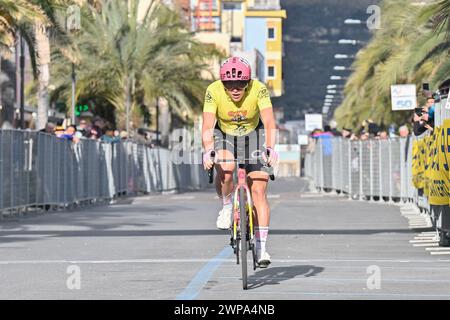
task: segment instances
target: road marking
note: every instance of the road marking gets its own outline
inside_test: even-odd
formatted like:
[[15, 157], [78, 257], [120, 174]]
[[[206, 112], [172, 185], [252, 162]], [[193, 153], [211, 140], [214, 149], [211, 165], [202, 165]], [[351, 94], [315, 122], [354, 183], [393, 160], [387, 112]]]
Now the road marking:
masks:
[[409, 240], [410, 243], [433, 243], [438, 241], [439, 240], [434, 240], [434, 239], [432, 240]]
[[[349, 292], [348, 293], [340, 292], [310, 292], [288, 291], [258, 291], [260, 290], [251, 291], [251, 290], [245, 293], [252, 294], [268, 294], [276, 297], [278, 294], [285, 295], [309, 295], [332, 296], [352, 296], [356, 297], [365, 296], [369, 297], [373, 296], [377, 296], [381, 297], [388, 296], [396, 297], [425, 298], [438, 297], [450, 299], [450, 294], [416, 294], [394, 293], [379, 293], [373, 292], [369, 293], [357, 292], [353, 293]], [[215, 292], [221, 292], [224, 290], [209, 290]], [[224, 292], [229, 293], [229, 290]]]
[[[329, 281], [338, 282], [359, 282], [366, 283], [367, 279], [344, 278], [340, 278], [314, 277], [305, 277], [300, 275], [294, 278], [286, 277], [270, 276], [266, 276], [262, 279], [258, 279], [252, 276], [249, 277], [249, 283], [262, 283], [279, 280], [282, 281], [286, 280], [297, 281], [314, 281], [325, 282]], [[387, 279], [383, 278], [383, 282], [409, 282], [432, 283], [450, 283], [450, 280], [440, 279]], [[242, 277], [234, 276], [219, 276], [217, 277], [213, 277], [213, 279], [229, 279], [240, 280]]]
[[[144, 264], [167, 263], [207, 263], [212, 261], [220, 263], [228, 263], [233, 266], [236, 266], [235, 260], [230, 258], [232, 251], [231, 247], [226, 246], [230, 251], [230, 255], [219, 256], [220, 254], [211, 260], [212, 259], [142, 259], [112, 260], [75, 260], [77, 259], [69, 260], [8, 260], [0, 261], [0, 265], [29, 264], [125, 264], [140, 263]], [[379, 259], [276, 259], [276, 263], [297, 263], [320, 262], [328, 262], [333, 264], [341, 262], [353, 262], [370, 263], [374, 262], [387, 263], [436, 263], [436, 260], [413, 260]], [[450, 260], [441, 260], [438, 262], [450, 262]], [[432, 246], [435, 244], [420, 244], [422, 245]]]
[[[0, 261], [0, 265], [28, 264], [125, 264], [140, 263], [144, 264], [163, 263], [203, 263], [211, 261], [210, 259], [131, 259], [129, 260], [18, 260], [4, 261]], [[230, 259], [223, 258], [221, 259], [215, 259], [220, 262], [224, 262], [231, 261]]]
[[[438, 251], [436, 252], [430, 252], [431, 255], [450, 255], [450, 251]], [[449, 250], [448, 247], [447, 250]]]
[[268, 199], [276, 198], [280, 198], [280, 194], [270, 194], [268, 195], [267, 196]]
[[435, 248], [425, 248], [425, 250], [430, 251], [447, 251], [450, 249], [446, 247], [437, 247]]
[[413, 244], [414, 247], [422, 247], [437, 246], [439, 245], [438, 242], [434, 242], [436, 243], [427, 243]]
[[169, 199], [176, 200], [190, 200], [195, 199], [195, 196], [173, 196]]
[[188, 285], [176, 298], [176, 300], [191, 300], [195, 299], [198, 295], [200, 291], [206, 284], [213, 274], [217, 268], [221, 265], [224, 260], [228, 258], [233, 254], [233, 250], [230, 246], [226, 246], [219, 254], [208, 262], [196, 275], [191, 281]]

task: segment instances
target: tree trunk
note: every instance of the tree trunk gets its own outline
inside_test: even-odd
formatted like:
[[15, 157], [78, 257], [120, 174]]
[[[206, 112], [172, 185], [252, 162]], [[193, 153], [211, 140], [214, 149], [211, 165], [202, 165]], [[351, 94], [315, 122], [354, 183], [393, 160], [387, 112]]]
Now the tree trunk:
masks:
[[48, 36], [47, 29], [44, 25], [37, 24], [35, 28], [36, 39], [38, 59], [38, 103], [37, 118], [36, 129], [39, 130], [44, 128], [48, 120], [48, 113], [50, 102], [49, 93], [48, 89], [50, 77], [49, 67], [50, 61], [50, 41]]
[[170, 122], [171, 122], [169, 106], [167, 99], [161, 97], [158, 99], [159, 111], [159, 117], [158, 121], [159, 125], [158, 126], [161, 133], [160, 140], [161, 138], [161, 144], [162, 146], [166, 146], [168, 145], [170, 126]]

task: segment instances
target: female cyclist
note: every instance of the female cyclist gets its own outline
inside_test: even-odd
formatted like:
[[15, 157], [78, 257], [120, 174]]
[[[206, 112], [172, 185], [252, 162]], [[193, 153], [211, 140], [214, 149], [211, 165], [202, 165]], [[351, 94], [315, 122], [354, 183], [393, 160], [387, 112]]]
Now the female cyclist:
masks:
[[[220, 79], [209, 85], [206, 91], [203, 112], [202, 142], [204, 150], [203, 157], [204, 169], [208, 170], [214, 165], [217, 173], [215, 183], [217, 193], [222, 200], [222, 208], [217, 219], [217, 228], [222, 229], [229, 229], [231, 225], [232, 208], [233, 174], [235, 163], [227, 162], [214, 164], [213, 154], [220, 159], [234, 159], [240, 155], [244, 158], [253, 160], [246, 162], [247, 181], [250, 189], [255, 208], [255, 228], [256, 246], [258, 262], [261, 267], [267, 267], [271, 261], [270, 256], [266, 250], [266, 243], [269, 229], [270, 213], [266, 194], [269, 174], [264, 171], [266, 162], [269, 166], [275, 166], [278, 160], [278, 155], [273, 149], [275, 142], [276, 126], [269, 92], [263, 83], [255, 79], [251, 79], [251, 68], [248, 62], [240, 57], [231, 57], [222, 64], [220, 70]], [[269, 151], [267, 158], [265, 150]]]

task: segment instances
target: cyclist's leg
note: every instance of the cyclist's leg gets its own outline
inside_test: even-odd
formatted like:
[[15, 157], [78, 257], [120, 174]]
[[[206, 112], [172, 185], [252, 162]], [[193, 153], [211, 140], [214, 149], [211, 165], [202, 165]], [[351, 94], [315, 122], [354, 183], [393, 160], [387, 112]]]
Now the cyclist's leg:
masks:
[[257, 259], [260, 267], [267, 267], [270, 263], [270, 256], [266, 250], [266, 244], [269, 230], [270, 216], [270, 210], [266, 194], [269, 176], [266, 172], [258, 171], [253, 171], [248, 174], [248, 184], [251, 190], [252, 198], [255, 214], [255, 227], [256, 249]]
[[253, 171], [248, 174], [247, 181], [251, 192], [253, 203], [255, 210], [255, 226], [267, 227], [269, 226], [270, 218], [270, 210], [266, 194], [269, 176], [268, 173], [261, 171]]
[[216, 175], [215, 184], [217, 193], [222, 202], [222, 208], [219, 213], [216, 224], [218, 229], [224, 230], [231, 228], [232, 206], [232, 192], [234, 187], [233, 178], [233, 174], [235, 163], [233, 162], [222, 162], [221, 164], [220, 160], [227, 159], [233, 159], [234, 145], [226, 135], [219, 130], [215, 130], [215, 142], [216, 158], [219, 162], [215, 165]]
[[[232, 162], [228, 163], [219, 163], [215, 165], [216, 175], [215, 186], [216, 184], [216, 191], [219, 197], [223, 198], [228, 196], [232, 193], [234, 186], [233, 178], [233, 174], [235, 167], [235, 163]], [[216, 150], [217, 154], [216, 159], [227, 159], [231, 160], [234, 159], [233, 155], [230, 151], [226, 150]]]
[[[215, 169], [217, 173], [215, 183], [217, 195], [222, 198], [228, 196], [232, 191], [234, 186], [233, 183], [233, 172], [235, 167], [235, 163], [230, 162], [226, 163], [219, 163], [215, 165]], [[234, 147], [235, 149], [234, 141], [232, 137], [228, 136], [216, 125], [214, 132], [214, 148], [216, 151], [216, 159], [221, 160], [225, 159], [230, 160], [234, 159]]]

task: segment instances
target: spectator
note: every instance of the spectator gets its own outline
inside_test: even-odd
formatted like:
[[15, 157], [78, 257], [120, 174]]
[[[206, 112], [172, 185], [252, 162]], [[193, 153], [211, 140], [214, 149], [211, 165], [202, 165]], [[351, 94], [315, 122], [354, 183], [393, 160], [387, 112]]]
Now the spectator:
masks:
[[348, 139], [350, 138], [352, 134], [352, 130], [350, 129], [348, 129], [344, 127], [342, 131], [342, 137]]
[[385, 130], [381, 131], [380, 131], [378, 135], [379, 140], [387, 140], [389, 137], [388, 132]]
[[370, 119], [368, 121], [368, 130], [369, 136], [373, 137], [377, 136], [380, 130], [379, 126]]
[[128, 132], [124, 130], [123, 129], [120, 133], [120, 139], [123, 140], [127, 140], [128, 138]]
[[54, 133], [57, 137], [62, 137], [60, 136], [64, 135], [65, 131], [63, 126], [56, 126]]
[[99, 135], [97, 129], [93, 127], [92, 127], [89, 132], [88, 134], [88, 138], [91, 139], [95, 140], [99, 139]]
[[66, 129], [64, 133], [59, 136], [61, 138], [63, 138], [74, 142], [76, 143], [80, 140], [76, 137], [75, 136], [76, 130], [76, 126], [75, 125], [71, 125]]
[[87, 121], [83, 119], [84, 120], [80, 120], [80, 125], [79, 123], [78, 130], [76, 131], [80, 132], [83, 137], [88, 137], [89, 135], [89, 131]]
[[[318, 140], [322, 141], [321, 142], [322, 148], [322, 163], [324, 168], [331, 168], [332, 166], [333, 140], [332, 142], [333, 135], [331, 132], [331, 128], [329, 125], [325, 125], [324, 128], [324, 132], [321, 133], [317, 135]], [[325, 188], [324, 186], [324, 190], [325, 192], [329, 192], [332, 190], [329, 188]], [[330, 185], [332, 181], [327, 181], [326, 184]], [[330, 177], [327, 175], [326, 179], [329, 180]]]
[[51, 135], [55, 135], [55, 131], [56, 125], [54, 123], [50, 122], [48, 122], [45, 127], [44, 129], [39, 130], [39, 132], [46, 133]]
[[360, 138], [361, 141], [367, 141], [370, 137], [370, 136], [369, 132], [363, 130], [361, 133]]
[[425, 107], [428, 113], [429, 117], [429, 121], [431, 126], [434, 127], [434, 119], [435, 105], [435, 101], [434, 97], [428, 97], [427, 100]]
[[405, 148], [405, 163], [406, 161], [407, 163], [410, 140], [409, 128], [405, 125], [404, 125], [399, 128], [399, 136], [402, 138], [406, 139]]
[[104, 134], [104, 129], [106, 125], [103, 119], [99, 118], [94, 119], [93, 124], [91, 131], [94, 129], [96, 133], [96, 137], [99, 138]]
[[114, 130], [110, 128], [106, 127], [105, 130], [105, 134], [101, 136], [100, 141], [106, 143], [116, 143], [120, 141], [120, 139], [119, 138], [114, 136]]
[[434, 120], [432, 123], [430, 120], [427, 106], [425, 106], [415, 111], [413, 121], [414, 121], [413, 126], [413, 131], [416, 137], [421, 135], [428, 130], [432, 132], [434, 127]]
[[405, 138], [409, 136], [409, 130], [407, 126], [405, 125], [404, 125], [399, 128], [399, 136], [403, 138]]
[[145, 144], [145, 145], [149, 144], [149, 142], [147, 138], [147, 135], [145, 129], [141, 128], [138, 128], [137, 133], [137, 134], [133, 136], [133, 139], [136, 143], [141, 144]]
[[335, 120], [331, 120], [333, 121], [330, 121], [330, 126], [331, 130], [330, 131], [333, 135], [334, 136], [342, 136], [342, 133], [337, 130], [337, 122]]
[[350, 139], [348, 140], [353, 141], [359, 140], [358, 136], [354, 133], [351, 133]]

